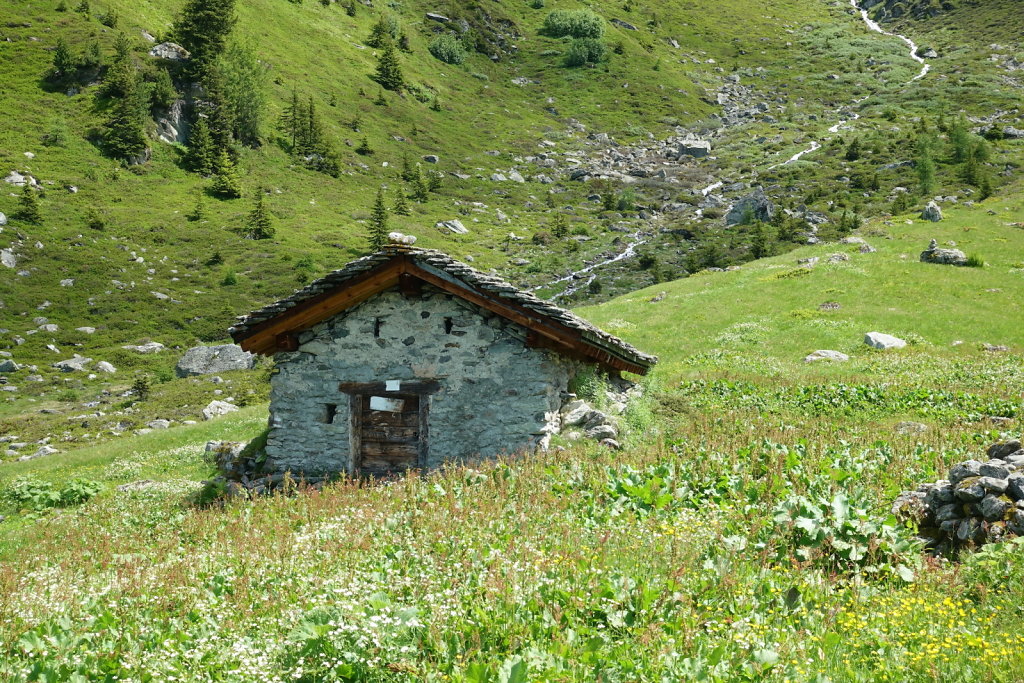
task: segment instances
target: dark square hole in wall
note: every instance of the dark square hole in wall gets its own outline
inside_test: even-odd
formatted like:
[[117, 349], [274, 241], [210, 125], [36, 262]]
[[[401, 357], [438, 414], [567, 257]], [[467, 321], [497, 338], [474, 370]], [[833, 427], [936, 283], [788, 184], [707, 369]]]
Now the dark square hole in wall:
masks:
[[444, 317], [444, 329], [446, 334], [452, 334], [453, 326], [453, 319], [450, 317]]
[[373, 334], [375, 338], [380, 338], [380, 332], [382, 324], [382, 318], [375, 318], [374, 323]]
[[327, 424], [332, 424], [337, 414], [337, 404], [324, 404], [323, 420], [322, 421]]

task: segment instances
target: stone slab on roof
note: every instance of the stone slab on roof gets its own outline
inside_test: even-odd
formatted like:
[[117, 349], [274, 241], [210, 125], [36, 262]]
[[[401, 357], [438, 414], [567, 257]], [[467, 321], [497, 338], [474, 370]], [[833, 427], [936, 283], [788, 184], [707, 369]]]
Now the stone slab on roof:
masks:
[[346, 282], [399, 256], [410, 258], [419, 265], [441, 271], [469, 286], [498, 299], [529, 309], [546, 318], [579, 332], [582, 339], [593, 346], [611, 351], [647, 368], [657, 363], [657, 357], [643, 352], [621, 339], [602, 330], [575, 314], [516, 287], [495, 275], [484, 273], [439, 251], [401, 246], [388, 246], [378, 252], [356, 260], [318, 279], [291, 295], [238, 318], [238, 322], [228, 330], [236, 342], [251, 335], [253, 328], [315, 297], [343, 287]]

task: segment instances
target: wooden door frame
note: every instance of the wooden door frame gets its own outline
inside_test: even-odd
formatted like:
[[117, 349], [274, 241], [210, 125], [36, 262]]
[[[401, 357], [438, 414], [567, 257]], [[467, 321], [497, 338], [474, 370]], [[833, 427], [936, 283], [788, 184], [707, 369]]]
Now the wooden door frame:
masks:
[[422, 380], [407, 381], [403, 380], [398, 391], [387, 391], [385, 382], [356, 383], [350, 382], [342, 382], [338, 385], [340, 391], [349, 395], [350, 426], [350, 445], [349, 476], [358, 477], [362, 458], [362, 414], [365, 402], [372, 395], [400, 397], [414, 395], [419, 398], [418, 417], [417, 469], [425, 470], [427, 466], [428, 450], [428, 431], [429, 397], [441, 387], [438, 381]]

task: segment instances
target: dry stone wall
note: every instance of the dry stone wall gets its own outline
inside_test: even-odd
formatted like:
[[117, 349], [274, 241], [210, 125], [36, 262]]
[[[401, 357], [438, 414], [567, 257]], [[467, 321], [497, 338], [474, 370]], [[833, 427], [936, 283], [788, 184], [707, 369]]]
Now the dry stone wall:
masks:
[[525, 329], [455, 296], [427, 287], [420, 296], [406, 297], [396, 290], [386, 291], [300, 335], [298, 351], [277, 354], [272, 386], [266, 470], [320, 476], [351, 471], [350, 397], [339, 390], [340, 382], [369, 383], [390, 380], [436, 380], [441, 388], [428, 398], [428, 468], [435, 468], [445, 462], [463, 462], [545, 445], [559, 425], [559, 412], [570, 380], [580, 365], [552, 351], [527, 347]]

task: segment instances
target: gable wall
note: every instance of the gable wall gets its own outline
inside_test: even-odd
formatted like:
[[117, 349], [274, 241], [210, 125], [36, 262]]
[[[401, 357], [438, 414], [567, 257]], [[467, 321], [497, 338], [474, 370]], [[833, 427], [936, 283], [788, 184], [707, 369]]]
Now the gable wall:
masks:
[[[276, 354], [277, 370], [271, 380], [271, 429], [266, 449], [273, 469], [320, 475], [350, 470], [350, 417], [348, 396], [337, 389], [340, 382], [379, 382], [387, 380], [437, 380], [442, 388], [429, 397], [429, 468], [447, 461], [461, 461], [531, 448], [557, 429], [557, 415], [570, 378], [580, 364], [549, 350], [529, 348], [525, 344], [525, 329], [463, 300], [427, 286], [420, 297], [406, 298], [396, 290], [386, 291], [302, 334], [298, 352]], [[323, 422], [326, 404], [338, 405], [333, 424]], [[373, 337], [376, 318], [381, 320], [379, 337]], [[451, 335], [445, 332], [445, 317], [452, 320]]]

